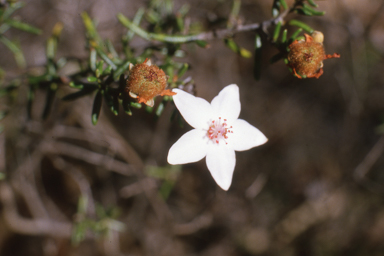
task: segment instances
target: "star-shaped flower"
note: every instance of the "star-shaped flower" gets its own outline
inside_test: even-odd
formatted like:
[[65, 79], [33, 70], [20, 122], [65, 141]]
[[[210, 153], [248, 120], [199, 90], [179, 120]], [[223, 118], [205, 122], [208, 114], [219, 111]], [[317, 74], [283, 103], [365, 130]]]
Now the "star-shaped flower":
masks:
[[194, 129], [183, 135], [170, 149], [168, 155], [168, 162], [173, 165], [190, 163], [198, 161], [205, 157], [207, 166], [212, 176], [218, 185], [224, 190], [228, 190], [231, 184], [233, 173], [235, 167], [236, 161], [235, 151], [244, 151], [263, 144], [267, 142], [267, 139], [263, 133], [253, 126], [244, 120], [238, 118], [240, 113], [241, 107], [239, 96], [239, 89], [237, 85], [232, 84], [227, 86], [212, 100], [211, 104], [205, 100], [187, 93], [179, 89], [172, 89], [177, 94], [173, 96], [174, 103], [184, 118]]

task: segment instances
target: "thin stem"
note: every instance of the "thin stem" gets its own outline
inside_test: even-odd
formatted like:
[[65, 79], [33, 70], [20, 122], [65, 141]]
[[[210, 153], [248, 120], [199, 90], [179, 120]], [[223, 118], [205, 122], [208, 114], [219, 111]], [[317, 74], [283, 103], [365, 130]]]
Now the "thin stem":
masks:
[[195, 41], [206, 40], [210, 40], [218, 38], [225, 38], [230, 37], [237, 33], [241, 32], [252, 31], [262, 28], [264, 30], [268, 27], [281, 21], [283, 21], [284, 17], [290, 12], [291, 12], [292, 8], [283, 11], [280, 15], [275, 18], [259, 23], [250, 24], [244, 25], [239, 25], [233, 28], [229, 28], [216, 30], [202, 33], [194, 35], [188, 35], [184, 36], [180, 35], [175, 36], [163, 34], [159, 34], [148, 32], [143, 29], [120, 13], [117, 16], [120, 22], [126, 27], [138, 35], [147, 40], [154, 40], [163, 42], [174, 43], [185, 43]]

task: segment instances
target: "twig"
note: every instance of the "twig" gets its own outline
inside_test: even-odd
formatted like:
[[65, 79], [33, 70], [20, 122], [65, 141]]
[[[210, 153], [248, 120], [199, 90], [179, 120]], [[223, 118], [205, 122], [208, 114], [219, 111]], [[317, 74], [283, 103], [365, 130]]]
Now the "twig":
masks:
[[197, 217], [190, 222], [189, 223], [181, 224], [175, 224], [173, 228], [173, 230], [174, 234], [179, 235], [189, 235], [197, 232], [198, 231], [211, 225], [213, 221], [213, 218], [211, 214], [204, 214]]
[[120, 193], [120, 196], [127, 198], [138, 195], [138, 194], [142, 193], [146, 190], [153, 190], [158, 187], [154, 179], [152, 178], [143, 178], [135, 183], [128, 185], [122, 188], [119, 193]]
[[71, 176], [71, 177], [77, 184], [83, 196], [87, 197], [88, 201], [88, 214], [93, 215], [95, 214], [95, 206], [91, 188], [90, 184], [85, 176], [76, 166], [71, 164], [67, 162], [62, 158], [58, 156], [53, 156], [50, 158], [53, 164], [57, 169], [62, 171], [66, 173]]
[[43, 157], [41, 149], [41, 145], [39, 145], [16, 170], [14, 173], [16, 178], [12, 179], [13, 184], [21, 194], [23, 196], [24, 200], [28, 207], [31, 213], [34, 218], [41, 218], [48, 219], [49, 217], [48, 213], [39, 195], [36, 187], [32, 183], [27, 180], [30, 177], [34, 178], [34, 173], [40, 166], [41, 161]]
[[57, 237], [66, 238], [70, 237], [72, 232], [72, 224], [65, 222], [59, 222], [46, 219], [37, 219], [33, 220], [22, 217], [18, 214], [14, 196], [13, 192], [10, 186], [4, 181], [0, 186], [0, 199], [3, 205], [3, 214], [6, 224], [14, 231], [21, 234], [32, 235], [45, 235], [53, 237]]
[[364, 159], [356, 168], [354, 172], [354, 178], [358, 180], [362, 179], [370, 170], [375, 163], [382, 154], [384, 149], [384, 135], [382, 135], [375, 145], [373, 147], [369, 152]]
[[130, 20], [120, 13], [117, 16], [119, 20], [124, 26], [143, 38], [150, 41], [153, 40], [164, 42], [173, 43], [185, 43], [195, 41], [205, 40], [220, 39], [230, 37], [237, 33], [249, 31], [254, 31], [261, 28], [265, 31], [266, 28], [283, 20], [286, 15], [293, 9], [293, 7], [283, 11], [280, 15], [275, 18], [259, 23], [243, 25], [240, 24], [233, 28], [220, 29], [212, 31], [202, 33], [194, 35], [188, 35], [184, 36], [180, 35], [175, 36], [163, 34], [159, 34], [148, 32], [143, 29]]
[[50, 142], [44, 142], [44, 152], [48, 154], [54, 154], [66, 156], [86, 162], [97, 166], [101, 166], [107, 169], [123, 175], [128, 176], [132, 175], [136, 173], [133, 169], [133, 166], [105, 155], [101, 154], [73, 145], [69, 143], [54, 141]]

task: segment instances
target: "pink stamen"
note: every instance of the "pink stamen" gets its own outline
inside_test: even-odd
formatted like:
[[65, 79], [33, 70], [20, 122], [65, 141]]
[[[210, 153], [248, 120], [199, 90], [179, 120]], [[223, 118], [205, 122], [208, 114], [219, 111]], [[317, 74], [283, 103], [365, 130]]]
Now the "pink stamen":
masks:
[[228, 139], [227, 133], [233, 133], [233, 131], [229, 130], [232, 126], [228, 128], [226, 128], [227, 124], [227, 119], [223, 119], [223, 123], [221, 117], [218, 118], [220, 119], [212, 121], [212, 125], [210, 126], [208, 131], [207, 134], [209, 138], [209, 139], [213, 140], [216, 144], [219, 144], [219, 141], [222, 140], [227, 144], [226, 139]]

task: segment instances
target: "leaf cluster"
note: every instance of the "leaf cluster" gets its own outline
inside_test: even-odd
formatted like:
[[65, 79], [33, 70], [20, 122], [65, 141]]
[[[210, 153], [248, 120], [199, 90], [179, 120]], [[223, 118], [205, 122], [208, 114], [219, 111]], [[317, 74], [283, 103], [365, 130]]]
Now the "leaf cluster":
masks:
[[[127, 95], [126, 88], [126, 81], [129, 75], [128, 69], [131, 64], [141, 63], [148, 58], [153, 58], [160, 68], [164, 70], [168, 78], [168, 84], [170, 88], [188, 88], [193, 91], [193, 78], [181, 79], [189, 68], [187, 63], [176, 61], [187, 54], [181, 46], [186, 43], [192, 43], [202, 47], [209, 47], [208, 40], [220, 37], [228, 48], [243, 57], [248, 58], [252, 57], [252, 52], [235, 43], [235, 33], [252, 30], [255, 34], [254, 59], [254, 77], [259, 80], [261, 73], [263, 45], [271, 44], [277, 48], [279, 52], [271, 58], [271, 63], [285, 58], [288, 50], [288, 45], [294, 41], [301, 38], [303, 30], [311, 34], [314, 30], [304, 22], [294, 19], [286, 23], [285, 19], [290, 12], [309, 16], [325, 14], [316, 10], [317, 4], [312, 0], [297, 0], [290, 6], [283, 0], [272, 0], [272, 18], [259, 24], [241, 25], [239, 16], [241, 4], [241, 0], [234, 0], [228, 19], [226, 28], [215, 32], [201, 32], [188, 22], [189, 5], [184, 5], [175, 11], [172, 0], [151, 0], [147, 9], [139, 8], [132, 21], [121, 13], [117, 14], [117, 18], [122, 25], [127, 28], [127, 32], [121, 36], [121, 48], [117, 49], [109, 39], [104, 40], [98, 33], [96, 24], [86, 12], [81, 14], [86, 33], [86, 48], [89, 54], [87, 59], [75, 59], [78, 69], [75, 73], [63, 76], [60, 71], [72, 59], [56, 57], [62, 26], [59, 22], [55, 25], [46, 45], [46, 62], [43, 73], [39, 75], [27, 74], [28, 94], [28, 113], [31, 118], [33, 104], [37, 90], [43, 90], [46, 94], [45, 105], [42, 115], [43, 119], [47, 118], [57, 97], [57, 91], [61, 88], [71, 88], [76, 90], [61, 98], [66, 101], [72, 101], [87, 96], [93, 96], [93, 105], [91, 117], [93, 125], [98, 122], [103, 103], [107, 105], [114, 115], [118, 115], [121, 111], [132, 116], [132, 108], [142, 107]], [[21, 59], [22, 54], [17, 45], [3, 35], [10, 27], [37, 34], [42, 33], [39, 29], [10, 17], [14, 12], [24, 5], [19, 2], [7, 2], [0, 9], [0, 39], [15, 55], [16, 59]], [[0, 95], [13, 96], [23, 80], [14, 79], [7, 86], [0, 88]], [[167, 96], [153, 108], [146, 107], [147, 112], [153, 112], [157, 116], [161, 115], [165, 105], [172, 98]], [[130, 45], [135, 34], [150, 42], [139, 51]], [[291, 27], [298, 28], [288, 36]], [[141, 27], [146, 24], [147, 30]]]

